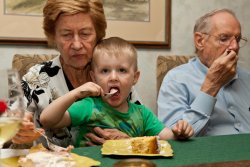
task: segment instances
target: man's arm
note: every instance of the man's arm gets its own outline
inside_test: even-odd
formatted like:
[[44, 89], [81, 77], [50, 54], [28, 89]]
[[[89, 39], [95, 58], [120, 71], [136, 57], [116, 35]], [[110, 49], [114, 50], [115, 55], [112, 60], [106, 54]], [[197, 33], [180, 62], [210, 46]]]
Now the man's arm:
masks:
[[[158, 100], [158, 116], [161, 121], [168, 127], [172, 127], [180, 120], [185, 120], [193, 126], [195, 135], [199, 134], [199, 133], [205, 126], [209, 119], [216, 101], [216, 99], [199, 91], [195, 92], [191, 92], [194, 94], [190, 94], [188, 90], [187, 91], [187, 86], [174, 80], [170, 77], [164, 79], [163, 84], [160, 90]], [[197, 97], [192, 97], [196, 95], [197, 93]]]
[[205, 93], [214, 97], [216, 97], [217, 94], [221, 88], [223, 86], [229, 82], [235, 76], [236, 72], [238, 57], [234, 51], [230, 51], [226, 50], [222, 55], [215, 60], [209, 68], [205, 79], [201, 87], [201, 91]]
[[[234, 77], [236, 69], [236, 63], [238, 59], [235, 52], [231, 51], [228, 55], [225, 53], [220, 57], [216, 59], [209, 69], [203, 83], [199, 87], [198, 83], [192, 83], [191, 76], [187, 76], [184, 81], [181, 82], [176, 80], [175, 77], [178, 73], [171, 74], [171, 72], [164, 79], [159, 93], [158, 102], [158, 117], [168, 126], [173, 126], [177, 121], [182, 119], [187, 121], [193, 126], [196, 136], [200, 133], [206, 125], [209, 120], [214, 108], [216, 101], [216, 96], [220, 89], [224, 85], [228, 82]], [[195, 88], [191, 90], [192, 87]]]

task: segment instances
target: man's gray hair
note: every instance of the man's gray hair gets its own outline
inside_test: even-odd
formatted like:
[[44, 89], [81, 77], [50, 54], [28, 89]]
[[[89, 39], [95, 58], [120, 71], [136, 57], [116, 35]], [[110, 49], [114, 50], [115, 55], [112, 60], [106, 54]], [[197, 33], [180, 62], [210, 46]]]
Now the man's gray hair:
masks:
[[216, 9], [218, 10], [214, 10], [208, 13], [207, 13], [201, 17], [197, 20], [195, 25], [194, 27], [194, 31], [193, 31], [194, 33], [197, 32], [209, 33], [209, 32], [211, 29], [211, 23], [210, 21], [212, 16], [213, 16], [218, 13], [222, 13], [225, 12], [230, 14], [236, 18], [236, 16], [234, 12], [232, 10], [228, 9]]

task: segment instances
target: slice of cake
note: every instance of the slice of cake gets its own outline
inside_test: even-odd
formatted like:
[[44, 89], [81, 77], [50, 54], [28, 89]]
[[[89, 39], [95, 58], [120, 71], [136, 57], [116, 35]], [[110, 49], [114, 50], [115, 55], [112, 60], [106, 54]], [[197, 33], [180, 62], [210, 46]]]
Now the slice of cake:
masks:
[[159, 152], [158, 141], [158, 137], [154, 136], [147, 136], [143, 137], [136, 137], [131, 139], [131, 143], [132, 151], [133, 153], [146, 154], [158, 154]]
[[21, 167], [50, 167], [54, 166], [63, 167], [70, 167], [75, 165], [76, 164], [73, 159], [70, 155], [69, 153], [62, 153], [46, 151], [40, 151], [36, 152], [30, 153], [24, 157], [20, 157], [18, 163]]
[[69, 152], [64, 151], [60, 152], [54, 152], [50, 151], [45, 148], [44, 148], [42, 144], [40, 144], [31, 148], [26, 156], [22, 157], [19, 158], [18, 162], [19, 166], [24, 167], [51, 167], [51, 166], [55, 167], [59, 166], [60, 167], [70, 167], [75, 165], [76, 163]]

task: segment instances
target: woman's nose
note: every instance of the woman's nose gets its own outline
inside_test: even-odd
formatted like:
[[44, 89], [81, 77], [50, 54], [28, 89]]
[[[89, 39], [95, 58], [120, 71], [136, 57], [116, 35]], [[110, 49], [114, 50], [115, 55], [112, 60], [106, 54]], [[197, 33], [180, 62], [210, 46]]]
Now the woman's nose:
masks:
[[76, 50], [80, 50], [83, 46], [81, 39], [77, 36], [76, 35], [73, 39], [72, 45], [72, 49]]

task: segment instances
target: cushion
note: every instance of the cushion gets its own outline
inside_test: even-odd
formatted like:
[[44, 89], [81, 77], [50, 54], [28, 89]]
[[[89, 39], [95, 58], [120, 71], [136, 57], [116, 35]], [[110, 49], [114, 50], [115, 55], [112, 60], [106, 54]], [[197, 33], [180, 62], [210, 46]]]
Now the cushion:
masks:
[[175, 67], [180, 65], [183, 64], [187, 63], [190, 58], [194, 57], [195, 56], [187, 55], [179, 55], [165, 56], [160, 55], [157, 59], [157, 91], [158, 93], [163, 79], [165, 75], [166, 75], [168, 71]]
[[30, 67], [34, 66], [35, 65], [52, 59], [59, 55], [53, 54], [49, 55], [43, 54], [15, 54], [12, 61], [12, 68], [17, 70], [19, 73], [19, 74], [21, 78], [24, 74], [26, 74]]

